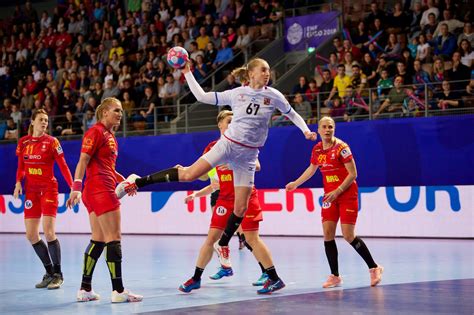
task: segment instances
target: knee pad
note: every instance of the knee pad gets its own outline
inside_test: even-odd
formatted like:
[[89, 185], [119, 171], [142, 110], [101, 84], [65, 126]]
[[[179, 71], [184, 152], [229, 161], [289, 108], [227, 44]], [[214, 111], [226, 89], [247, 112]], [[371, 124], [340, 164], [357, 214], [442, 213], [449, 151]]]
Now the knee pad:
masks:
[[111, 262], [121, 262], [122, 258], [121, 243], [120, 241], [113, 241], [106, 244], [106, 261]]

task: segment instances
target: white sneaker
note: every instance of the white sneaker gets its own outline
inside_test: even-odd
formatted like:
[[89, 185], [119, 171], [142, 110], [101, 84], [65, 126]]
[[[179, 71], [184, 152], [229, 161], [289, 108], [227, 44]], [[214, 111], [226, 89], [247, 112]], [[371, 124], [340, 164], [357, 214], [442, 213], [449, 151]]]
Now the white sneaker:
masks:
[[214, 249], [216, 252], [219, 259], [220, 264], [225, 268], [231, 268], [230, 253], [229, 246], [219, 246], [218, 241], [214, 243]]
[[96, 293], [92, 290], [91, 291], [87, 291], [80, 289], [77, 293], [77, 302], [86, 302], [90, 301], [99, 300], [100, 299], [100, 295]]
[[123, 181], [116, 186], [115, 192], [119, 200], [120, 199], [124, 197], [124, 196], [128, 194], [126, 187], [131, 186], [129, 185], [134, 184], [136, 179], [140, 178], [141, 177], [135, 174], [130, 174], [125, 181]]
[[140, 302], [143, 300], [143, 296], [135, 294], [130, 291], [125, 289], [122, 293], [118, 293], [115, 289], [112, 293], [111, 298], [112, 303], [116, 303], [133, 302]]

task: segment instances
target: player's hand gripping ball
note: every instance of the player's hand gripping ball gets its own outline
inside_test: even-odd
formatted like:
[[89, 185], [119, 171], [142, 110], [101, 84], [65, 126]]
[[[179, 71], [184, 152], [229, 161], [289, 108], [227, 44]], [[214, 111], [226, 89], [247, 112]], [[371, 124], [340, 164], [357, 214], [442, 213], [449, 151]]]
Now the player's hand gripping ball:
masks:
[[170, 66], [176, 69], [179, 69], [184, 67], [189, 60], [189, 56], [187, 51], [182, 47], [178, 46], [176, 46], [171, 48], [168, 52], [167, 57], [167, 61]]

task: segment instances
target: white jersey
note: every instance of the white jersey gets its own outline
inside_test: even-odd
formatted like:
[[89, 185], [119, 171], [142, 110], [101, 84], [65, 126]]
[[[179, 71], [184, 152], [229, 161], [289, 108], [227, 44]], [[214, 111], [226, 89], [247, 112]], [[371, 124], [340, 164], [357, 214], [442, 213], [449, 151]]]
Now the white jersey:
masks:
[[293, 109], [282, 93], [275, 89], [270, 87], [265, 87], [258, 90], [253, 89], [248, 86], [244, 86], [222, 92], [215, 92], [215, 105], [227, 105], [231, 106], [233, 114], [232, 121], [224, 135], [230, 140], [246, 146], [255, 147], [262, 147], [267, 139], [269, 123], [275, 109], [277, 109], [284, 114], [287, 114]]

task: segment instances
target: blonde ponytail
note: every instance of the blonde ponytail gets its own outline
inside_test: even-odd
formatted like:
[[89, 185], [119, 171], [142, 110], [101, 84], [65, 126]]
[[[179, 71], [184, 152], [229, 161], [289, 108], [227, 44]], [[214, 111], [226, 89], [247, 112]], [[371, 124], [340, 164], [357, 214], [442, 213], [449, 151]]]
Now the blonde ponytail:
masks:
[[260, 58], [252, 58], [247, 64], [247, 65], [234, 69], [231, 74], [243, 85], [247, 84], [250, 80], [249, 73], [251, 71], [256, 67], [260, 65], [265, 64], [266, 66], [267, 62], [264, 59]]
[[114, 104], [114, 103], [117, 104], [121, 105], [121, 101], [114, 97], [108, 97], [103, 100], [96, 109], [95, 114], [97, 123], [101, 121], [103, 116], [103, 112], [109, 108], [109, 105]]

